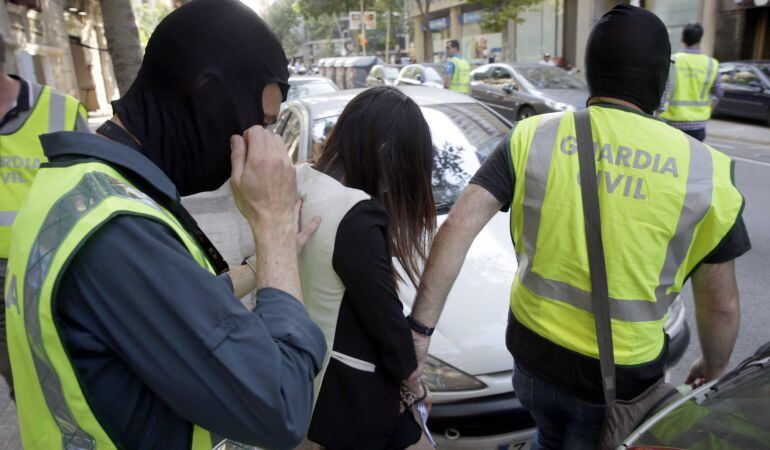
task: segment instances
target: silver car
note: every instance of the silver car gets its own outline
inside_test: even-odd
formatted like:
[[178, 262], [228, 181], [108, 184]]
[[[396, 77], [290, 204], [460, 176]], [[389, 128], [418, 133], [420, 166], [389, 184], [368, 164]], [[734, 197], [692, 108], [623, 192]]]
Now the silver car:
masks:
[[[441, 319], [433, 336], [423, 380], [433, 392], [433, 404], [429, 424], [440, 449], [462, 448], [478, 450], [507, 448], [524, 449], [534, 432], [534, 421], [515, 396], [511, 382], [513, 361], [505, 345], [509, 291], [518, 264], [511, 241], [509, 214], [498, 212], [477, 236], [469, 250], [462, 269], [450, 293]], [[404, 87], [400, 89], [418, 104], [432, 132], [434, 152], [433, 192], [437, 207], [437, 220], [440, 225], [474, 173], [510, 131], [511, 123], [487, 106], [466, 95], [447, 90]], [[352, 90], [302, 99], [288, 103], [276, 122], [275, 132], [281, 135], [294, 161], [300, 163], [313, 159], [319, 152], [345, 106], [362, 90]], [[670, 337], [669, 362], [672, 366], [680, 359], [690, 339], [681, 300], [676, 300], [670, 310], [666, 329]], [[408, 283], [400, 283], [398, 293], [406, 309], [410, 309], [416, 289]]]
[[586, 85], [582, 80], [560, 68], [538, 64], [514, 64], [496, 63], [478, 67], [471, 72], [471, 96], [496, 110], [512, 121], [518, 121], [537, 114], [559, 111], [577, 110], [585, 107], [588, 99], [588, 93]]

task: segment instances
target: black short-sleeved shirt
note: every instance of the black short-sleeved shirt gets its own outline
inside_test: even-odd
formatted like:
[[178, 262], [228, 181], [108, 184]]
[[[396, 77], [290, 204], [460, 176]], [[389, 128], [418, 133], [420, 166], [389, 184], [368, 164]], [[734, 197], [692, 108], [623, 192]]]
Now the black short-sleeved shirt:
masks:
[[[584, 400], [598, 403], [602, 402], [603, 395], [600, 382], [600, 370], [598, 361], [557, 345], [533, 332], [520, 323], [513, 314], [509, 314], [509, 323], [506, 335], [507, 346], [518, 364], [538, 376], [553, 384], [558, 385]], [[511, 160], [510, 135], [499, 143], [497, 147], [476, 173], [470, 182], [486, 189], [502, 204], [501, 211], [508, 211], [514, 195], [515, 177]], [[668, 347], [667, 342], [663, 351], [655, 361], [631, 368], [620, 366], [616, 367], [618, 399], [629, 399], [638, 395], [663, 375], [667, 361]], [[750, 250], [751, 245], [742, 216], [739, 215], [734, 225], [716, 249], [704, 259], [704, 263], [716, 264], [733, 260]]]

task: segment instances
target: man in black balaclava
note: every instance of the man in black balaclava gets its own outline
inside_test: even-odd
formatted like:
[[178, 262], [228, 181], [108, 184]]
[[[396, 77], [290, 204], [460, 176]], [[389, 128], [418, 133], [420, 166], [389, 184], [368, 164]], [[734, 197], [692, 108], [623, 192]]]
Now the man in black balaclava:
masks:
[[626, 5], [619, 5], [606, 13], [597, 23], [588, 38], [585, 57], [586, 75], [591, 99], [613, 98], [630, 104], [648, 114], [652, 114], [660, 103], [669, 71], [671, 50], [667, 30], [658, 17], [646, 10]]
[[[653, 13], [637, 7], [620, 5], [605, 13], [592, 30], [586, 48], [586, 72], [591, 96], [588, 111], [551, 113], [520, 121], [478, 170], [435, 237], [412, 311], [412, 319], [424, 329], [415, 329], [414, 338], [419, 373], [427, 357], [430, 339], [423, 331], [434, 327], [472, 241], [498, 211], [511, 209], [511, 229], [519, 264], [511, 290], [506, 344], [514, 359], [513, 390], [538, 425], [533, 449], [597, 449], [606, 411], [592, 303], [591, 282], [580, 182], [580, 154], [595, 155], [598, 184], [598, 197], [614, 352], [616, 398], [629, 401], [663, 378], [666, 368], [686, 347], [688, 333], [681, 325], [663, 329], [669, 309], [673, 325], [683, 318], [681, 306], [674, 303], [691, 273], [702, 356], [692, 366], [686, 382], [697, 386], [719, 377], [726, 368], [737, 335], [739, 312], [733, 260], [751, 248], [741, 216], [743, 198], [731, 179], [731, 159], [651, 116], [660, 101], [669, 68], [670, 48], [666, 27]], [[579, 148], [576, 123], [590, 123], [587, 149]]]
[[[114, 103], [115, 116], [92, 135], [71, 132], [48, 134], [41, 138], [50, 165], [43, 167], [17, 220], [9, 268], [12, 298], [24, 299], [10, 313], [9, 335], [13, 367], [22, 375], [16, 389], [19, 411], [51, 411], [47, 414], [21, 414], [22, 439], [29, 448], [60, 448], [64, 440], [82, 448], [172, 449], [209, 448], [222, 437], [265, 448], [294, 448], [306, 432], [312, 405], [312, 384], [326, 351], [324, 336], [304, 310], [297, 268], [297, 250], [318, 223], [312, 223], [298, 236], [295, 173], [281, 139], [262, 127], [274, 122], [288, 87], [287, 59], [275, 35], [255, 13], [236, 0], [194, 0], [171, 13], [160, 23], [149, 42], [139, 76], [124, 97]], [[180, 196], [217, 189], [230, 177], [236, 204], [252, 227], [258, 257], [231, 271], [180, 202]], [[257, 288], [257, 306], [250, 311], [238, 300]], [[52, 305], [50, 314], [36, 314], [37, 305]], [[37, 287], [50, 284], [58, 287], [40, 292]]]

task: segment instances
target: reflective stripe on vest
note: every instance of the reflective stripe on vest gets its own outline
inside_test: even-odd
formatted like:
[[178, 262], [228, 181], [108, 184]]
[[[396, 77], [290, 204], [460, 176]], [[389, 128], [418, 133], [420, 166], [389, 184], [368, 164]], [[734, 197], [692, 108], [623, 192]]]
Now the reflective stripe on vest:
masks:
[[[731, 162], [726, 156], [649, 117], [609, 108], [591, 107], [592, 117], [610, 295], [610, 309], [617, 362], [623, 365], [641, 364], [656, 359], [663, 345], [663, 327], [669, 306], [681, 290], [685, 280], [700, 261], [717, 246], [734, 224], [742, 204], [742, 198], [731, 182]], [[511, 229], [519, 258], [519, 265], [511, 292], [511, 308], [518, 320], [530, 329], [562, 346], [589, 356], [597, 357], [578, 176], [577, 149], [572, 114], [555, 113], [519, 122], [511, 138], [511, 155], [516, 183], [511, 210]]]
[[78, 111], [80, 106], [78, 100], [55, 91], [48, 87], [30, 83], [31, 109], [21, 114], [3, 127], [6, 134], [0, 134], [0, 258], [7, 258], [10, 235], [10, 229], [19, 207], [25, 198], [40, 164], [46, 160], [39, 139], [39, 135], [51, 132], [73, 130], [79, 117]]
[[666, 120], [676, 122], [699, 121], [709, 120], [711, 114], [711, 104], [710, 91], [718, 75], [718, 63], [712, 58], [705, 55], [685, 53], [680, 52], [675, 55], [670, 76], [668, 95], [666, 101], [666, 109], [660, 116]]
[[[22, 206], [14, 226], [8, 269], [7, 309], [8, 343], [14, 375], [14, 383], [22, 441], [26, 449], [115, 449], [114, 445], [90, 409], [60, 338], [54, 319], [54, 297], [60, 276], [74, 253], [102, 224], [118, 214], [132, 214], [153, 218], [171, 228], [201, 267], [214, 273], [202, 250], [175, 218], [110, 167], [100, 163], [80, 163], [65, 167], [48, 167], [41, 169], [29, 195], [29, 201]], [[193, 426], [192, 448], [202, 450], [212, 448], [212, 435]]]
[[455, 91], [468, 94], [470, 91], [470, 64], [463, 58], [453, 57], [448, 60], [453, 63], [454, 69], [449, 89]]

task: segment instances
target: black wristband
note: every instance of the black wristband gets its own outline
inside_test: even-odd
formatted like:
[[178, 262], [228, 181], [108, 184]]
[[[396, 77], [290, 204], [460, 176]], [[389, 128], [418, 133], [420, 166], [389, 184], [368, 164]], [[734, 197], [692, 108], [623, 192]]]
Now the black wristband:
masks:
[[410, 315], [406, 317], [406, 318], [412, 330], [419, 334], [421, 334], [429, 337], [434, 333], [435, 328], [431, 328], [420, 322]]

